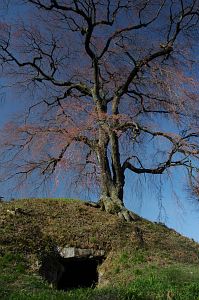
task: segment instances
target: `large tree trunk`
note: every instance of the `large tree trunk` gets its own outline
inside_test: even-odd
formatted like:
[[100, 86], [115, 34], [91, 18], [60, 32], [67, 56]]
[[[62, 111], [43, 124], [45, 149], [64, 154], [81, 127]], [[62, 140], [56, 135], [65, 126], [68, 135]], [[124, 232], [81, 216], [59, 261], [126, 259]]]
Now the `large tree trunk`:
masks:
[[[118, 140], [117, 135], [113, 132], [109, 133], [109, 136], [102, 128], [99, 135], [98, 157], [101, 173], [101, 196], [99, 202], [101, 209], [112, 214], [117, 214], [121, 218], [127, 221], [134, 221], [138, 219], [138, 216], [137, 216], [125, 208], [123, 200], [123, 193], [125, 181], [124, 172], [121, 167], [119, 149]], [[107, 150], [109, 142], [111, 146], [111, 156], [108, 157]], [[109, 163], [111, 159], [111, 164]]]
[[102, 210], [104, 210], [109, 213], [118, 215], [121, 218], [127, 221], [136, 221], [140, 219], [137, 215], [125, 208], [123, 201], [123, 199], [120, 199], [119, 195], [114, 190], [114, 188], [113, 188], [111, 193], [109, 194], [102, 193], [99, 202], [99, 204]]

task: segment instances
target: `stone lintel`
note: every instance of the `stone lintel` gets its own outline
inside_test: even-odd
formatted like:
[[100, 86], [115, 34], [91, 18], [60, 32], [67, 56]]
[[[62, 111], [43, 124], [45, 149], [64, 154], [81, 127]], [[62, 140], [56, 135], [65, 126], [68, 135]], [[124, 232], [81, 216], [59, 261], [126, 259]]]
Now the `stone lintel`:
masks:
[[92, 248], [90, 249], [85, 249], [73, 247], [57, 247], [58, 252], [61, 257], [66, 258], [75, 258], [92, 257], [101, 257], [105, 255], [105, 251], [103, 250], [97, 250]]

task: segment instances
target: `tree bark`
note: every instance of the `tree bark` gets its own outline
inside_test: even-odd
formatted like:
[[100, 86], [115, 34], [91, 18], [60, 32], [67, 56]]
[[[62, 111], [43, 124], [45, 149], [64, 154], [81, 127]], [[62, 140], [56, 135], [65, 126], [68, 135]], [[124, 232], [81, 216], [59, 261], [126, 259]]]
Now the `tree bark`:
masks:
[[[125, 208], [123, 200], [124, 187], [125, 181], [124, 172], [121, 166], [120, 160], [119, 147], [117, 135], [113, 132], [109, 132], [109, 134], [100, 127], [99, 137], [98, 152], [97, 154], [100, 167], [101, 175], [101, 196], [99, 202], [101, 209], [109, 213], [118, 215], [121, 218], [127, 221], [136, 221], [139, 217]], [[108, 148], [109, 142], [110, 142], [111, 154], [108, 157]]]
[[102, 194], [99, 201], [100, 208], [105, 211], [109, 213], [118, 215], [118, 217], [126, 221], [131, 222], [140, 220], [140, 217], [134, 213], [125, 208], [123, 201], [116, 195], [106, 196], [103, 194]]

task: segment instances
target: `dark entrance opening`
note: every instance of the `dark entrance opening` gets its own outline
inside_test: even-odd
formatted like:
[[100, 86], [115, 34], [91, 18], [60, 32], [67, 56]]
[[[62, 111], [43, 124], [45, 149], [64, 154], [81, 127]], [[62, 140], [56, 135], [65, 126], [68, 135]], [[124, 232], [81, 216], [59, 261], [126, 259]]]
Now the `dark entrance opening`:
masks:
[[57, 289], [61, 290], [65, 290], [83, 287], [93, 287], [93, 288], [97, 285], [98, 281], [98, 265], [102, 263], [102, 259], [100, 258], [69, 258], [67, 259], [61, 259], [61, 263], [64, 268], [64, 272], [62, 274], [57, 284]]
[[63, 258], [59, 256], [48, 256], [43, 259], [41, 266], [39, 270], [40, 275], [46, 279], [54, 288], [65, 291], [71, 289], [77, 288], [92, 287], [94, 288], [98, 283], [98, 266], [104, 261], [104, 256], [90, 257], [77, 257]]

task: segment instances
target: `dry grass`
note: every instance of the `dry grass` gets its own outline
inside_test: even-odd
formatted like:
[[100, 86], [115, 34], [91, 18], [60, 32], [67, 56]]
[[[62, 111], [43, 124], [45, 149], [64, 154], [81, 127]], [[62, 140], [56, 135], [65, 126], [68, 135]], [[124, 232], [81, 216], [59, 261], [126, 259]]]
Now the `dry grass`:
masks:
[[[100, 209], [89, 206], [83, 201], [62, 199], [25, 199], [21, 200], [16, 200], [9, 203], [0, 203], [0, 252], [2, 255], [9, 252], [16, 253], [21, 253], [29, 258], [32, 257], [37, 258], [49, 251], [55, 246], [73, 246], [85, 248], [105, 249], [107, 258], [101, 268], [101, 272], [108, 272], [106, 277], [110, 280], [111, 276], [120, 277], [122, 281], [128, 280], [128, 270], [134, 265], [139, 264], [140, 269], [144, 266], [156, 265], [162, 267], [170, 265], [174, 262], [177, 263], [194, 264], [199, 262], [199, 245], [193, 241], [180, 235], [164, 226], [141, 219], [134, 223], [130, 223], [122, 221], [118, 217], [101, 211]], [[144, 243], [140, 243], [140, 237], [137, 233], [137, 231], [141, 232]], [[34, 264], [32, 261], [29, 266]]]

